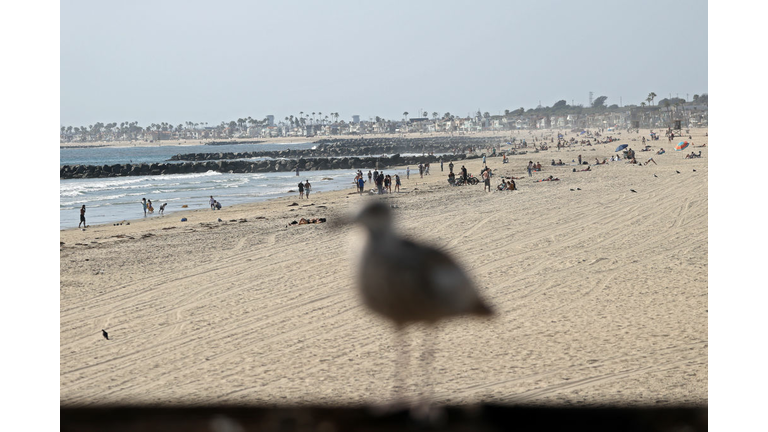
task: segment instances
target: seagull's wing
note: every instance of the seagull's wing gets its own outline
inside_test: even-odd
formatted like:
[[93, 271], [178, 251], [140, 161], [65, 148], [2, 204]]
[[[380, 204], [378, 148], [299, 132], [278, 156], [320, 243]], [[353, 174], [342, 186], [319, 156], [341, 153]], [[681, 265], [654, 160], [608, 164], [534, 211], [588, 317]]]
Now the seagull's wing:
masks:
[[404, 246], [415, 251], [419, 251], [416, 255], [420, 257], [413, 264], [418, 266], [420, 270], [420, 292], [427, 300], [430, 307], [435, 308], [434, 312], [442, 316], [449, 316], [475, 312], [481, 303], [474, 285], [468, 276], [452, 258], [443, 252], [429, 246], [419, 245], [404, 239]]

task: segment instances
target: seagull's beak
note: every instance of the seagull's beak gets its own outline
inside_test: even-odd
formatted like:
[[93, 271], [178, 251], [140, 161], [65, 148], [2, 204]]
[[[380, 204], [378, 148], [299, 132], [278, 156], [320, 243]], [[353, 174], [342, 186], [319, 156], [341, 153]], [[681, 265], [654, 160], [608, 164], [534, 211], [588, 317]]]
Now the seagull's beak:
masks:
[[353, 224], [357, 222], [357, 217], [352, 217], [345, 215], [343, 215], [328, 221], [329, 228], [333, 230], [339, 230], [343, 228]]

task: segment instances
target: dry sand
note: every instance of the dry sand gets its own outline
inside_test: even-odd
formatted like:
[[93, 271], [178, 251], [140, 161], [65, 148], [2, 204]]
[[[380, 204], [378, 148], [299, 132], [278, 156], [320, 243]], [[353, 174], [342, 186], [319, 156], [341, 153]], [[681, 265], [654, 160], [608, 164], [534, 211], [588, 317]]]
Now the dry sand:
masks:
[[[451, 253], [473, 276], [482, 294], [500, 313], [492, 322], [454, 319], [439, 326], [431, 375], [436, 401], [454, 404], [481, 402], [582, 405], [622, 404], [645, 405], [707, 404], [708, 367], [707, 256], [708, 236], [708, 147], [701, 148], [703, 159], [684, 159], [685, 151], [654, 157], [658, 165], [636, 166], [617, 161], [574, 174], [571, 167], [549, 167], [550, 158], [569, 161], [581, 153], [589, 162], [611, 156], [616, 145], [603, 145], [511, 157], [508, 165], [493, 157], [488, 164], [502, 174], [523, 177], [516, 192], [483, 192], [483, 186], [449, 187], [436, 164], [427, 178], [403, 180], [403, 192], [382, 198], [395, 206], [396, 226], [404, 236], [431, 243]], [[60, 263], [60, 401], [73, 406], [121, 403], [205, 404], [211, 403], [318, 404], [362, 404], [386, 401], [391, 395], [395, 348], [390, 325], [363, 309], [354, 288], [354, 251], [361, 241], [357, 229], [326, 224], [286, 226], [302, 217], [326, 217], [333, 222], [373, 197], [353, 195], [351, 190], [313, 194], [309, 201], [291, 197], [211, 211], [195, 211], [113, 225], [61, 231]], [[416, 327], [408, 333], [412, 354], [408, 393], [421, 392], [419, 360], [423, 331]], [[533, 179], [553, 175], [562, 181], [533, 183], [523, 169], [530, 159], [545, 166]], [[695, 144], [706, 143], [705, 129], [693, 131]], [[470, 173], [479, 173], [480, 159], [467, 162]], [[102, 339], [101, 328], [108, 330], [111, 341]], [[669, 150], [668, 140], [653, 142]], [[643, 161], [651, 154], [638, 152]]]

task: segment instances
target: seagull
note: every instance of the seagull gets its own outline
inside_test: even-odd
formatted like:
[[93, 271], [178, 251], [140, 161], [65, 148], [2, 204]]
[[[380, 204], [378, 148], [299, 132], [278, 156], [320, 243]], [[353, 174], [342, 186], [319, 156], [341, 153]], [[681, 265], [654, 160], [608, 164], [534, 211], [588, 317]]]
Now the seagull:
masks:
[[103, 337], [107, 340], [110, 340], [108, 336], [108, 333], [103, 329], [102, 328], [102, 333]]
[[[387, 319], [394, 324], [397, 341], [401, 342], [404, 328], [411, 324], [421, 323], [432, 325], [443, 319], [458, 316], [473, 316], [490, 317], [494, 312], [479, 296], [473, 283], [461, 268], [446, 254], [432, 247], [419, 244], [401, 238], [392, 230], [392, 217], [390, 208], [379, 202], [367, 205], [353, 221], [366, 228], [368, 239], [361, 260], [358, 277], [358, 287], [364, 304], [371, 311]], [[395, 383], [399, 382], [397, 373], [401, 368], [395, 365]], [[430, 369], [425, 365], [425, 375]]]
[[630, 189], [631, 192], [636, 193], [638, 192], [633, 189]]

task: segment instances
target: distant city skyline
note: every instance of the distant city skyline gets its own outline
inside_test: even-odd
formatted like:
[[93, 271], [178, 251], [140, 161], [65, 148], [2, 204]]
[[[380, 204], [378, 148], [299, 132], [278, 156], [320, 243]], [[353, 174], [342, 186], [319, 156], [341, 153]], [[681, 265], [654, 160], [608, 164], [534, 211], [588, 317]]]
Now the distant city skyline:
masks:
[[[708, 93], [707, 3], [694, 1], [627, 3], [596, 1], [587, 4], [550, 1], [520, 4], [492, 1], [473, 7], [457, 2], [362, 4], [352, 2], [271, 4], [182, 2], [169, 0], [158, 4], [142, 1], [119, 4], [87, 1], [61, 3], [60, 124], [67, 125], [136, 121], [143, 125], [160, 122], [177, 124], [189, 121], [215, 124], [243, 117], [261, 118], [274, 114], [276, 122], [300, 112], [339, 113], [339, 119], [401, 118], [406, 110], [412, 118], [422, 111], [463, 116], [480, 110], [494, 115], [524, 107], [551, 106], [559, 100], [588, 107], [590, 94], [607, 97], [606, 105], [640, 104], [653, 91], [659, 100], [671, 96], [691, 100], [694, 94]], [[683, 17], [684, 27], [668, 16]]]

